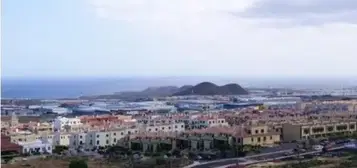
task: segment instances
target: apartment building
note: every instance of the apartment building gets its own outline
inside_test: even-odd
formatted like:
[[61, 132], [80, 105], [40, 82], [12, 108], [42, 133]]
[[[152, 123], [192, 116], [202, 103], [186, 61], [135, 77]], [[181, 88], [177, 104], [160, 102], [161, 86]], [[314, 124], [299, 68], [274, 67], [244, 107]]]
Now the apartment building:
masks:
[[322, 121], [317, 120], [315, 121], [310, 122], [294, 123], [286, 123], [282, 125], [282, 136], [285, 142], [286, 141], [294, 141], [312, 138], [320, 138], [327, 137], [335, 135], [344, 134], [350, 134], [357, 131], [356, 130], [357, 120], [338, 120]]
[[73, 133], [69, 136], [69, 146], [73, 148], [93, 149], [94, 148], [103, 147], [112, 145], [116, 145], [119, 141], [120, 140], [128, 135], [135, 134], [139, 132], [139, 128], [120, 128], [122, 129], [94, 131]]
[[229, 125], [228, 122], [226, 122], [225, 118], [214, 115], [216, 116], [199, 116], [192, 118], [189, 124], [189, 127], [192, 129], [197, 129], [201, 128], [214, 127], [227, 126]]
[[277, 132], [275, 128], [271, 129], [272, 128], [266, 125], [250, 125], [252, 126], [248, 126], [245, 128], [245, 132], [246, 134], [241, 138], [242, 140], [241, 145], [250, 145], [269, 146], [273, 145], [276, 143], [281, 141], [281, 139], [280, 132]]
[[28, 127], [26, 128], [32, 132], [40, 134], [44, 134], [47, 133], [49, 134], [53, 132], [53, 128], [52, 124], [45, 122], [41, 122], [43, 123], [37, 122], [39, 123], [28, 123], [26, 127]]
[[280, 134], [270, 130], [268, 126], [262, 126], [259, 125], [255, 126], [233, 127], [212, 127], [204, 129], [193, 130], [186, 132], [178, 137], [178, 141], [177, 143], [179, 148], [183, 149], [188, 148], [191, 150], [209, 150], [215, 148], [221, 148], [223, 145], [232, 147], [234, 145], [252, 145], [269, 146], [273, 145], [278, 142], [280, 142]]
[[53, 128], [55, 131], [59, 131], [67, 129], [65, 128], [67, 127], [76, 127], [84, 125], [81, 122], [80, 118], [76, 117], [77, 118], [68, 118], [59, 116], [59, 117], [56, 118], [53, 122]]
[[205, 150], [218, 149], [224, 147], [231, 147], [234, 145], [252, 145], [271, 146], [280, 141], [280, 133], [272, 129], [268, 126], [262, 125], [252, 125], [248, 126], [236, 127], [222, 126], [215, 126], [199, 129], [194, 129], [186, 131], [181, 133], [173, 132], [149, 132], [144, 134], [140, 134], [131, 136], [129, 146], [133, 150], [140, 150], [146, 152], [154, 152], [159, 151], [163, 149], [167, 151], [171, 150], [175, 148], [182, 149], [188, 149], [192, 151]]
[[53, 134], [46, 134], [48, 133], [42, 134], [37, 134], [27, 131], [17, 131], [7, 135], [10, 136], [11, 142], [15, 143], [22, 142], [30, 142], [35, 141], [41, 139], [50, 139], [50, 141], [53, 137]]
[[163, 150], [168, 151], [169, 151], [176, 148], [176, 141], [179, 134], [180, 133], [174, 132], [152, 132], [148, 133], [141, 133], [134, 135], [130, 136], [129, 142], [128, 145], [129, 148], [135, 151], [150, 152], [159, 152]]
[[22, 146], [22, 153], [26, 153], [28, 154], [36, 152], [41, 153], [47, 153], [51, 154], [52, 152], [52, 143], [49, 141], [44, 139], [42, 140], [37, 140], [29, 142], [18, 142], [19, 145]]
[[185, 124], [183, 123], [174, 123], [170, 124], [155, 124], [145, 125], [141, 125], [141, 128], [145, 128], [143, 129], [147, 132], [181, 132], [185, 131]]
[[55, 132], [53, 136], [53, 145], [56, 146], [69, 146], [70, 144], [70, 139], [71, 133], [63, 132]]
[[118, 142], [124, 138], [130, 135], [144, 134], [167, 133], [180, 133], [185, 131], [184, 123], [174, 123], [170, 124], [156, 124], [152, 125], [148, 124], [139, 124], [141, 125], [125, 128], [115, 128], [98, 131], [87, 131], [83, 132], [73, 133], [69, 136], [69, 146], [75, 148], [81, 147], [86, 149], [90, 149], [112, 145], [118, 144]]

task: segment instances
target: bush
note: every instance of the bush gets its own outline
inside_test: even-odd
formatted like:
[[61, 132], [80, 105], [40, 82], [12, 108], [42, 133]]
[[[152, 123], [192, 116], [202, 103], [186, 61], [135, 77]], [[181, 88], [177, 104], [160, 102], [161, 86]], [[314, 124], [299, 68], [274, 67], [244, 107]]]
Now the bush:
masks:
[[83, 160], [72, 160], [69, 165], [69, 168], [88, 168], [88, 167], [87, 163]]

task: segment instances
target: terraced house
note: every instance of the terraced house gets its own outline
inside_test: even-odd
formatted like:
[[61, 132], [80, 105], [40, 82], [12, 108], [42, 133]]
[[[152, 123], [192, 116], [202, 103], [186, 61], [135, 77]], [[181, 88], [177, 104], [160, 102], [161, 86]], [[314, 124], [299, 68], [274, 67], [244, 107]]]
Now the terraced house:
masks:
[[345, 135], [354, 133], [356, 130], [357, 121], [355, 120], [331, 120], [329, 121], [316, 121], [300, 123], [287, 123], [283, 124], [282, 132], [284, 141], [293, 141], [306, 139], [313, 138], [322, 138], [337, 135]]
[[163, 149], [167, 150], [178, 149], [182, 150], [187, 149], [191, 151], [209, 151], [215, 149], [226, 149], [231, 148], [236, 145], [269, 146], [276, 144], [274, 143], [280, 142], [280, 133], [276, 131], [271, 129], [267, 126], [261, 125], [251, 125], [249, 126], [244, 126], [238, 127], [220, 126], [189, 130], [179, 134], [167, 133], [161, 132], [141, 134], [130, 139], [130, 148], [133, 150], [139, 150], [147, 152], [155, 152]]

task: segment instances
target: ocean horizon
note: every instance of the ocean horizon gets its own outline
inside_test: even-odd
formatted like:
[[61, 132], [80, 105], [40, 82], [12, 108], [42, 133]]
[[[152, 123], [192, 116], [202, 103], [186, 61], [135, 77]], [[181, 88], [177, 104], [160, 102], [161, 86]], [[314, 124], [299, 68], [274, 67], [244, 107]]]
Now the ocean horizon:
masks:
[[[328, 82], [325, 80], [313, 81], [306, 79], [294, 79], [296, 80], [278, 79], [271, 80], [263, 79], [242, 79], [218, 77], [168, 77], [156, 78], [151, 78], [75, 78], [41, 79], [21, 79], [3, 78], [1, 84], [1, 98], [4, 99], [20, 98], [35, 99], [47, 99], [70, 98], [75, 98], [83, 96], [106, 94], [111, 94], [122, 91], [137, 91], [142, 90], [148, 87], [171, 86], [194, 85], [201, 82], [206, 81], [212, 82], [219, 85], [230, 83], [236, 83], [244, 87], [291, 87], [340, 87], [342, 83], [345, 87], [356, 86], [357, 82], [330, 80]], [[325, 84], [329, 82], [329, 86]]]

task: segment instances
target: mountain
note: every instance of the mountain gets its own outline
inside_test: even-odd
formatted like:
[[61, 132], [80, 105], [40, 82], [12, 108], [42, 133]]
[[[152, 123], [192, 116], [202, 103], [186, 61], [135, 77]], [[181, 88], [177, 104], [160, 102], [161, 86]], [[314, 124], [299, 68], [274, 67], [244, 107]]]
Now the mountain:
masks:
[[194, 95], [244, 95], [249, 93], [239, 85], [237, 84], [229, 84], [221, 86], [217, 86], [217, 85], [210, 82], [204, 82], [200, 83], [195, 86], [187, 88], [185, 90], [172, 94], [175, 96]]
[[79, 98], [86, 99], [116, 99], [129, 100], [127, 101], [133, 100], [150, 98], [157, 97], [173, 96], [196, 95], [239, 95], [248, 94], [247, 91], [237, 84], [229, 84], [222, 86], [218, 86], [212, 83], [208, 82], [202, 82], [202, 83], [195, 85], [197, 86], [185, 85], [181, 87], [171, 86], [154, 87], [150, 87], [144, 90], [140, 91], [132, 91], [118, 92], [113, 94], [107, 95], [85, 96]]

